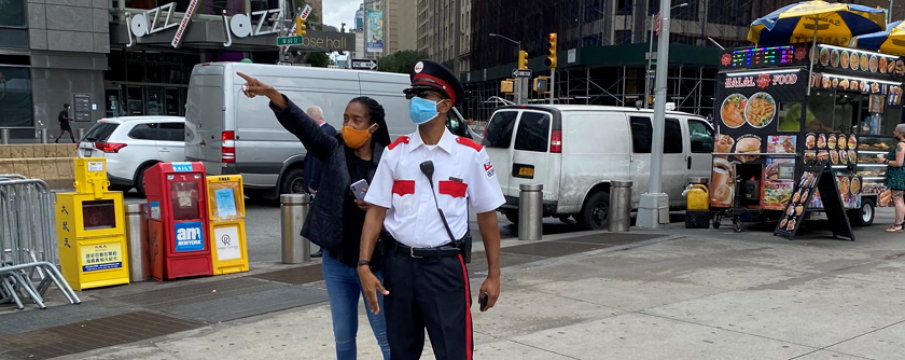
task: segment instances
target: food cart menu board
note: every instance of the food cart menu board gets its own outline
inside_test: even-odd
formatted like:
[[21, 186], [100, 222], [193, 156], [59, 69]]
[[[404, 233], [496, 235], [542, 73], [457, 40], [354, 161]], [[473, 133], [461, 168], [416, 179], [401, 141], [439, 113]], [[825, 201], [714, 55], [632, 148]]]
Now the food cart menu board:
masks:
[[807, 44], [795, 44], [791, 45], [759, 48], [751, 48], [729, 49], [722, 51], [721, 58], [721, 70], [735, 70], [784, 67], [789, 66], [803, 66], [807, 65]]
[[854, 242], [855, 239], [845, 211], [836, 181], [836, 177], [830, 164], [824, 161], [815, 166], [803, 165], [803, 173], [796, 183], [791, 198], [782, 214], [781, 219], [774, 231], [774, 235], [781, 235], [793, 239], [801, 225], [814, 196], [819, 193], [824, 205], [824, 210], [827, 215], [830, 227], [834, 236], [844, 236]]
[[750, 176], [737, 171], [740, 165], [755, 165], [763, 167], [764, 193], [759, 208], [781, 210], [791, 194], [796, 158], [802, 151], [803, 140], [800, 131], [781, 130], [790, 123], [794, 129], [800, 128], [808, 82], [807, 72], [802, 69], [752, 71], [718, 74], [717, 85], [717, 99], [714, 123], [716, 130], [712, 177], [711, 206], [718, 208], [732, 207], [737, 192], [735, 179], [740, 175]]
[[905, 61], [897, 56], [883, 54], [842, 47], [821, 44], [817, 46], [817, 52], [811, 52], [813, 62], [816, 67], [826, 69], [832, 69], [833, 72], [840, 73], [845, 73], [862, 76], [878, 75], [884, 78], [892, 77], [896, 80], [900, 80], [905, 74]]

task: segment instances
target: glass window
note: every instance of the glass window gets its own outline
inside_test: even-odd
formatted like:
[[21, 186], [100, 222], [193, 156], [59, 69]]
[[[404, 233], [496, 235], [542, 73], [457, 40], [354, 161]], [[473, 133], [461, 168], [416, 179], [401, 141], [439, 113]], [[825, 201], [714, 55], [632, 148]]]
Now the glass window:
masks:
[[633, 153], [650, 153], [651, 151], [652, 127], [650, 118], [634, 116], [630, 118], [630, 124], [632, 133]]
[[696, 120], [689, 120], [688, 124], [689, 126], [689, 133], [691, 149], [691, 153], [712, 153], [714, 149], [714, 137], [712, 128], [707, 124], [702, 121]]
[[[796, 132], [800, 131], [800, 120], [802, 112], [802, 102], [790, 102], [788, 103], [780, 103], [779, 106], [778, 117], [779, 121], [778, 130], [785, 132]], [[809, 110], [807, 113], [807, 123], [813, 122], [815, 119], [814, 113]]]
[[0, 28], [0, 47], [15, 48], [28, 48], [28, 30], [22, 29]]
[[683, 153], [683, 138], [680, 124], [678, 119], [666, 119], [666, 124], [664, 138], [664, 153]]
[[157, 128], [158, 128], [157, 124], [138, 124], [129, 132], [128, 136], [131, 138], [141, 140], [158, 140]]
[[616, 44], [623, 44], [632, 43], [632, 31], [630, 30], [617, 30], [615, 33], [615, 40]]
[[[651, 153], [652, 132], [651, 118], [633, 116], [630, 121], [632, 131], [633, 149], [634, 153]], [[683, 153], [681, 127], [677, 119], [666, 119], [666, 125], [664, 137], [664, 153]]]
[[491, 148], [508, 148], [510, 145], [516, 117], [518, 113], [515, 111], [502, 111], [495, 113], [488, 123], [482, 145]]
[[159, 140], [168, 141], [184, 141], [185, 138], [184, 123], [161, 123], [159, 131]]
[[120, 125], [112, 123], [97, 123], [91, 128], [87, 132], [82, 140], [91, 142], [98, 141], [106, 141], [117, 127]]
[[550, 122], [551, 118], [549, 114], [533, 112], [523, 112], [516, 135], [514, 149], [527, 151], [548, 152], [548, 145]]
[[0, 66], [0, 127], [29, 127], [34, 125], [33, 118], [32, 93], [30, 78], [30, 69], [23, 67], [4, 67]]
[[833, 132], [833, 123], [835, 96], [831, 94], [823, 92], [819, 92], [816, 94], [812, 93], [807, 99], [807, 112], [813, 113], [815, 120], [807, 122], [805, 127], [806, 131], [819, 132]]
[[[0, 11], [0, 27], [15, 27], [22, 28], [26, 27], [26, 21], [25, 0], [5, 0], [0, 3], [2, 6], [3, 11]], [[4, 37], [0, 36], [0, 40]]]

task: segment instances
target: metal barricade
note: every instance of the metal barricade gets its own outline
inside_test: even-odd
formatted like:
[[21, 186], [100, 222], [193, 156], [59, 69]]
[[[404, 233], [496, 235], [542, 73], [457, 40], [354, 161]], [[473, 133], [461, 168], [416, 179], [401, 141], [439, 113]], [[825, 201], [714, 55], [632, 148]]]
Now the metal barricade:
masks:
[[45, 307], [42, 297], [51, 284], [56, 285], [71, 304], [81, 303], [79, 299], [57, 269], [56, 234], [54, 218], [54, 195], [44, 181], [37, 179], [27, 179], [17, 174], [0, 175], [0, 303], [14, 302], [20, 310], [24, 307], [20, 298], [26, 297], [43, 309]]
[[285, 194], [280, 196], [281, 208], [282, 263], [287, 264], [296, 264], [310, 261], [310, 245], [309, 241], [301, 236], [300, 233], [308, 213], [308, 209], [310, 204], [310, 195]]

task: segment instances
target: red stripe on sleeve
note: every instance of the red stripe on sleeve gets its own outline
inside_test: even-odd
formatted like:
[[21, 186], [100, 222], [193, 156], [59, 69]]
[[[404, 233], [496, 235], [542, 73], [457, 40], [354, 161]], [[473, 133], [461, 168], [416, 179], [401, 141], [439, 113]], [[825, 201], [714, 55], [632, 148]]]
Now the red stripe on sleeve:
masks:
[[415, 180], [395, 180], [393, 186], [392, 193], [402, 196], [415, 193]]

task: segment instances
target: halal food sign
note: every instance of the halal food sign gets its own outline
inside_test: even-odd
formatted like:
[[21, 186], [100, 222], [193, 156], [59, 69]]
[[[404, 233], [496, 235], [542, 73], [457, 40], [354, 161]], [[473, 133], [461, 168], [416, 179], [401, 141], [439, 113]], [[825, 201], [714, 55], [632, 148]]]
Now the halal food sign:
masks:
[[794, 73], [782, 73], [774, 74], [764, 73], [756, 75], [746, 76], [733, 76], [727, 77], [725, 84], [725, 88], [730, 89], [737, 88], [758, 87], [763, 89], [771, 85], [792, 85], [797, 83], [798, 79], [798, 72]]

